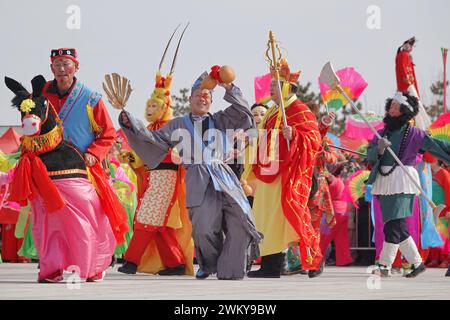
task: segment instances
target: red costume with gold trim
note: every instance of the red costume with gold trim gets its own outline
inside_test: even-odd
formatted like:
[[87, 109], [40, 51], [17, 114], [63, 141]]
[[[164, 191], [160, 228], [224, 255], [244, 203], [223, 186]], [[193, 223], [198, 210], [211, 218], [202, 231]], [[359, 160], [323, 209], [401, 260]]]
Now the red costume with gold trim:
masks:
[[409, 52], [401, 50], [396, 57], [396, 68], [397, 90], [400, 92], [408, 92], [408, 87], [413, 84], [418, 94], [420, 93], [418, 87], [415, 72], [415, 68], [414, 70], [415, 65], [412, 61], [412, 58]]
[[316, 233], [320, 233], [320, 227], [323, 214], [326, 216], [326, 221], [328, 226], [333, 226], [335, 223], [333, 205], [328, 183], [326, 179], [327, 174], [329, 174], [325, 166], [327, 164], [336, 164], [337, 158], [334, 151], [329, 147], [330, 139], [325, 136], [330, 127], [325, 125], [320, 120], [319, 125], [319, 131], [323, 140], [315, 163], [315, 171], [318, 187], [316, 194], [311, 197], [308, 202], [308, 206], [310, 210], [312, 223]]
[[[286, 107], [287, 124], [292, 127], [293, 136], [288, 150], [287, 141], [279, 131], [279, 150], [275, 161], [279, 161], [279, 167], [276, 172], [269, 174], [264, 169], [270, 167], [270, 163], [266, 164], [258, 158], [257, 164], [253, 165], [253, 172], [258, 179], [265, 183], [273, 183], [277, 177], [281, 176], [282, 189], [281, 198], [274, 201], [281, 201], [284, 216], [298, 235], [302, 260], [302, 265], [305, 270], [315, 270], [319, 269], [322, 257], [319, 245], [320, 240], [311, 223], [311, 216], [307, 205], [311, 187], [313, 170], [317, 155], [320, 149], [321, 139], [315, 117], [306, 105], [296, 99]], [[268, 130], [268, 142], [274, 131], [277, 120], [277, 113], [265, 117], [267, 118], [262, 128]], [[265, 146], [267, 155], [269, 146]], [[258, 156], [260, 151], [258, 145]]]

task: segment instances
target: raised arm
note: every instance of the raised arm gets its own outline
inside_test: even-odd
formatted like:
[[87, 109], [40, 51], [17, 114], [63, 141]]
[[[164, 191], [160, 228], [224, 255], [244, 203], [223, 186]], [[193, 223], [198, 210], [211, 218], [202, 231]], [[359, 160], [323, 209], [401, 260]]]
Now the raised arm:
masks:
[[221, 86], [225, 88], [226, 91], [223, 99], [232, 105], [224, 110], [219, 111], [213, 114], [213, 119], [217, 128], [222, 130], [231, 129], [242, 129], [246, 130], [255, 127], [254, 119], [250, 111], [250, 108], [248, 103], [244, 97], [240, 89], [236, 85], [232, 84], [227, 85], [223, 84]]
[[450, 143], [440, 140], [430, 137], [432, 136], [426, 135], [423, 141], [421, 148], [422, 151], [427, 151], [434, 156], [450, 165]]
[[157, 167], [165, 157], [170, 148], [176, 143], [170, 139], [174, 130], [174, 126], [172, 120], [162, 128], [156, 131], [151, 131], [146, 128], [143, 123], [126, 111], [122, 111], [119, 116], [119, 123], [124, 132], [127, 137], [129, 143], [142, 160], [151, 168]]

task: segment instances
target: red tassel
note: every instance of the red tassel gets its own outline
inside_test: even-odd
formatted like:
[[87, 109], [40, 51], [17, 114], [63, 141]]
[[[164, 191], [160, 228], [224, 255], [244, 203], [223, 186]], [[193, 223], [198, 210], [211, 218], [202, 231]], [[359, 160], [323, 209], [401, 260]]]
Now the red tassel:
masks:
[[97, 191], [103, 208], [107, 216], [118, 244], [124, 243], [126, 241], [125, 234], [128, 230], [128, 217], [126, 212], [108, 182], [108, 178], [99, 163], [96, 163], [95, 165], [89, 168], [92, 176], [95, 181], [97, 187]]
[[222, 79], [220, 77], [219, 72], [221, 67], [217, 65], [216, 65], [212, 67], [211, 68], [211, 72], [209, 74], [210, 77], [214, 79], [220, 83], [223, 83]]
[[32, 200], [37, 195], [41, 196], [49, 212], [54, 212], [62, 208], [65, 204], [58, 190], [51, 179], [49, 178], [47, 169], [41, 159], [37, 156], [33, 154], [23, 154], [16, 170], [14, 178], [11, 184], [10, 200], [17, 202], [22, 206], [26, 206], [28, 200]]

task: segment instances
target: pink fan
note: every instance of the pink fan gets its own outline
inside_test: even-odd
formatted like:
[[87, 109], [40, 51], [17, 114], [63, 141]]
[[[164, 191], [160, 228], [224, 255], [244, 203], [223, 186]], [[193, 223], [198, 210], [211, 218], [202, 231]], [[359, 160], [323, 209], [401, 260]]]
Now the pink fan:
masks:
[[[373, 139], [374, 135], [373, 133], [367, 125], [362, 119], [359, 115], [351, 115], [346, 121], [345, 126], [345, 130], [343, 136], [354, 139], [364, 139], [370, 141]], [[375, 115], [367, 115], [366, 120], [378, 131], [384, 127], [383, 117]]]
[[254, 79], [255, 101], [256, 103], [267, 104], [271, 99], [270, 89], [271, 79], [271, 74], [269, 73], [267, 74], [262, 76], [258, 76]]
[[[344, 91], [346, 92], [350, 99], [355, 100], [360, 96], [368, 84], [362, 77], [353, 67], [346, 67], [335, 72], [340, 79], [340, 84]], [[327, 107], [330, 109], [338, 110], [348, 103], [347, 99], [341, 94], [336, 90], [330, 88], [327, 84], [320, 82], [319, 78], [319, 85], [322, 98]]]

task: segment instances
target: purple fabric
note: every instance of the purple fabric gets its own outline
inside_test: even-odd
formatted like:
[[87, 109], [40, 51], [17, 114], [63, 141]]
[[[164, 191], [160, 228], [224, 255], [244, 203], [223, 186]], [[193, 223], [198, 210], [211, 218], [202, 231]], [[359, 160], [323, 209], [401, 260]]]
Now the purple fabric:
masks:
[[408, 231], [418, 247], [419, 247], [420, 241], [420, 208], [419, 197], [415, 197], [414, 201], [413, 210], [413, 214], [405, 219], [408, 227]]
[[376, 259], [377, 260], [378, 260], [380, 255], [383, 244], [384, 238], [383, 227], [384, 225], [381, 211], [380, 204], [376, 196], [374, 196], [372, 202], [372, 203], [374, 210], [375, 230], [374, 229], [375, 235]]
[[[416, 157], [423, 143], [423, 141], [426, 135], [426, 132], [416, 127], [411, 126], [407, 141], [407, 147], [404, 153], [400, 159], [404, 165], [411, 166], [416, 166]], [[373, 144], [376, 145], [378, 144], [378, 138], [375, 136], [372, 141]], [[377, 131], [382, 136], [384, 132], [384, 129]], [[396, 153], [399, 151], [395, 149]]]

